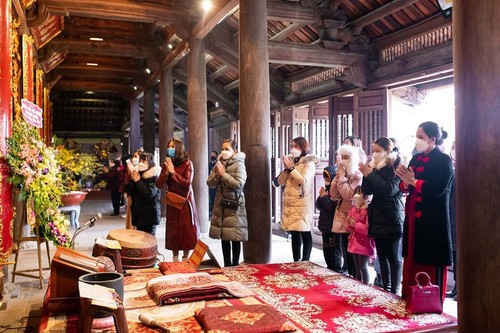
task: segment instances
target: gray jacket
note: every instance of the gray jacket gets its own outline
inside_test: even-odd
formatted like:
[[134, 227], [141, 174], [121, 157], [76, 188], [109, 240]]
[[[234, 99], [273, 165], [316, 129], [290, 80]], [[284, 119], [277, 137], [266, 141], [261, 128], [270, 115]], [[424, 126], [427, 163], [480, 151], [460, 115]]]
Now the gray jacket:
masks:
[[[207, 185], [211, 188], [217, 188], [209, 233], [210, 238], [226, 240], [227, 241], [247, 241], [248, 237], [247, 220], [245, 204], [245, 199], [243, 191], [247, 176], [245, 164], [245, 154], [242, 152], [237, 152], [229, 160], [219, 160], [225, 165], [226, 171], [223, 175], [219, 177], [215, 170], [212, 170], [207, 180]], [[238, 207], [234, 209], [221, 206], [221, 198], [237, 200], [239, 199], [239, 203]]]

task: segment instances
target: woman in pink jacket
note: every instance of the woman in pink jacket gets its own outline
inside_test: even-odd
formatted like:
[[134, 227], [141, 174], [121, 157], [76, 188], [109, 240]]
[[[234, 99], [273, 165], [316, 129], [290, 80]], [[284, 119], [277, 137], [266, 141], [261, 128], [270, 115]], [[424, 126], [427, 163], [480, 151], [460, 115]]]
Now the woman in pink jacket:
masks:
[[368, 205], [371, 200], [372, 195], [364, 195], [361, 190], [361, 187], [358, 187], [353, 198], [354, 205], [349, 212], [347, 218], [348, 224], [347, 229], [351, 232], [348, 243], [348, 252], [353, 255], [354, 263], [356, 270], [355, 278], [368, 285], [370, 281], [368, 266], [369, 261], [375, 259], [375, 243], [373, 238], [368, 236]]

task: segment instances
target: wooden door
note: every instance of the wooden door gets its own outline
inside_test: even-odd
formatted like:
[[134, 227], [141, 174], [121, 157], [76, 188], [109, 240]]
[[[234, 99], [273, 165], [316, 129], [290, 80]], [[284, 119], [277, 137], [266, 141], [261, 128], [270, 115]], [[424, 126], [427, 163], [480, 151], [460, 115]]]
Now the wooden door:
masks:
[[363, 148], [368, 156], [371, 154], [371, 145], [376, 139], [387, 135], [387, 120], [388, 96], [387, 89], [380, 89], [382, 90], [362, 91], [357, 92], [354, 97], [354, 110], [353, 133], [359, 137], [362, 141]]

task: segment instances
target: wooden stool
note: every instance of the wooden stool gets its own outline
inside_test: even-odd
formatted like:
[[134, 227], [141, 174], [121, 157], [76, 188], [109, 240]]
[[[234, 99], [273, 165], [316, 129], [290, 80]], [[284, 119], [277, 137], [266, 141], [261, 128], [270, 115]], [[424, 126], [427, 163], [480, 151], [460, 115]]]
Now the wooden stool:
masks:
[[125, 310], [122, 304], [119, 304], [117, 309], [111, 309], [100, 305], [92, 304], [92, 300], [87, 298], [80, 298], [80, 311], [78, 321], [78, 333], [90, 333], [92, 329], [92, 325], [95, 315], [98, 313], [106, 312], [113, 316], [115, 327], [117, 333], [128, 333], [128, 326], [125, 313]]
[[[35, 228], [34, 232], [34, 236], [22, 237], [22, 227], [19, 227], [17, 231], [16, 243], [17, 247], [17, 251], [15, 254], [15, 261], [12, 273], [12, 281], [14, 284], [16, 275], [32, 278], [39, 279], [40, 285], [40, 289], [43, 289], [43, 270], [49, 270], [51, 261], [50, 256], [49, 244], [48, 240], [39, 234], [38, 228]], [[22, 241], [36, 241], [38, 261], [38, 268], [32, 269], [17, 270], [18, 260], [19, 255], [21, 251], [21, 247], [20, 246]], [[46, 247], [48, 263], [49, 267], [43, 267], [42, 261], [41, 248], [41, 244], [45, 243]], [[29, 272], [38, 272], [37, 275]]]

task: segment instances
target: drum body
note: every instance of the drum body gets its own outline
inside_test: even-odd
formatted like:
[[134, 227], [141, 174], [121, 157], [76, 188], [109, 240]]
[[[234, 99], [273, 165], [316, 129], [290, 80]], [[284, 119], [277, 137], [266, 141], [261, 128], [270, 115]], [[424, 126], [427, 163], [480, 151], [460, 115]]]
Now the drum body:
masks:
[[157, 260], [158, 251], [156, 237], [148, 233], [142, 231], [127, 229], [119, 229], [108, 232], [107, 239], [115, 240], [119, 242], [122, 248], [120, 252], [121, 255], [122, 265], [124, 269], [135, 269], [152, 267], [156, 264]]

